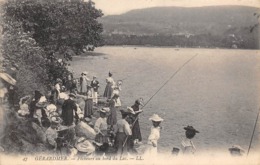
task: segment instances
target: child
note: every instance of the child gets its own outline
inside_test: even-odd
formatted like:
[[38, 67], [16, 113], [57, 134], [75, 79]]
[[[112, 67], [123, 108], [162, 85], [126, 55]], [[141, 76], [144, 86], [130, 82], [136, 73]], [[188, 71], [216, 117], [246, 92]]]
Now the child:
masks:
[[188, 126], [183, 128], [187, 131], [185, 132], [186, 138], [183, 138], [181, 143], [183, 148], [183, 153], [186, 154], [194, 154], [196, 150], [196, 149], [191, 139], [195, 137], [196, 133], [199, 133], [199, 131], [198, 131], [194, 128], [192, 126]]
[[153, 116], [148, 119], [151, 120], [153, 125], [151, 129], [151, 132], [148, 138], [148, 147], [147, 152], [149, 155], [150, 156], [156, 156], [157, 154], [158, 141], [160, 137], [160, 132], [161, 128], [160, 124], [163, 120], [159, 115], [155, 114], [153, 114]]

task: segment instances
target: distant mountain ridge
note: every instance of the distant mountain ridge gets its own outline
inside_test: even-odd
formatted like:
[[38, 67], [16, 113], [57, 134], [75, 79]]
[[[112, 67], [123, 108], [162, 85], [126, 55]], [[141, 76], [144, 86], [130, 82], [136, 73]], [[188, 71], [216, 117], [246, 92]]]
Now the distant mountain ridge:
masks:
[[158, 34], [176, 34], [180, 33], [197, 34], [202, 34], [209, 33], [213, 35], [221, 35], [226, 33], [229, 31], [234, 31], [234, 33], [244, 31], [244, 32], [249, 31], [249, 27], [257, 23], [257, 19], [254, 15], [254, 13], [259, 12], [259, 8], [254, 7], [238, 6], [210, 6], [206, 7], [194, 7], [190, 8], [182, 7], [158, 7], [142, 9], [133, 10], [121, 15], [113, 15], [104, 17], [100, 19], [100, 22], [103, 23], [104, 29], [104, 34], [114, 33], [123, 34], [147, 35]]

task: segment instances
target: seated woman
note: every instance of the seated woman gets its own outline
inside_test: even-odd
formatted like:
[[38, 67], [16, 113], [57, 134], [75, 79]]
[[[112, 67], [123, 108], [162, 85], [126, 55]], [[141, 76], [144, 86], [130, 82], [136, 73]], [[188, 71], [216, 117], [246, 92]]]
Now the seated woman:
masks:
[[192, 126], [188, 126], [183, 128], [187, 131], [185, 132], [186, 138], [183, 138], [181, 143], [182, 145], [183, 150], [183, 154], [194, 154], [196, 151], [195, 145], [193, 143], [191, 139], [195, 137], [196, 133], [199, 133], [199, 131], [198, 131], [194, 128]]

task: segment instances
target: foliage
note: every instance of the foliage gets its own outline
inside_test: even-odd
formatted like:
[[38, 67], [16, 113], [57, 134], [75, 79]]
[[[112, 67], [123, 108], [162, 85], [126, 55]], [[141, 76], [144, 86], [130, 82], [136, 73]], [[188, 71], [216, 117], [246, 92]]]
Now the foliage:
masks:
[[2, 28], [9, 29], [4, 31], [3, 40], [3, 49], [2, 53], [3, 53], [5, 67], [16, 67], [17, 70], [16, 75], [17, 83], [18, 95], [21, 96], [31, 93], [36, 89], [43, 91], [41, 92], [47, 91], [45, 87], [47, 82], [47, 74], [45, 61], [46, 57], [45, 53], [42, 48], [38, 46], [30, 33], [25, 33], [22, 27], [20, 22], [13, 20], [10, 17], [9, 21], [4, 23]]
[[67, 61], [72, 60], [72, 56], [76, 53], [80, 53], [87, 45], [93, 45], [94, 48], [101, 43], [102, 39], [100, 35], [103, 29], [101, 24], [96, 19], [102, 16], [102, 12], [96, 9], [93, 2], [85, 2], [81, 0], [8, 0], [4, 3], [2, 16], [3, 20], [2, 27], [4, 36], [3, 39], [3, 48], [4, 64], [6, 68], [15, 67], [17, 71], [16, 75], [18, 91], [19, 96], [20, 96], [30, 93], [36, 89], [40, 90], [45, 93], [50, 82], [54, 81], [58, 78], [63, 78], [70, 74], [66, 67], [67, 65]]
[[4, 7], [6, 12], [5, 14], [12, 17], [21, 22], [24, 30], [29, 32], [33, 34], [33, 37], [40, 46], [46, 51], [49, 56], [53, 55], [53, 53], [58, 52], [63, 54], [69, 49], [71, 49], [78, 53], [86, 46], [89, 45], [98, 46], [102, 39], [100, 35], [102, 31], [102, 25], [96, 19], [102, 16], [102, 12], [94, 7], [94, 3], [90, 1], [86, 2], [78, 0], [71, 1], [65, 0], [21, 0], [23, 1], [15, 0], [9, 0]]

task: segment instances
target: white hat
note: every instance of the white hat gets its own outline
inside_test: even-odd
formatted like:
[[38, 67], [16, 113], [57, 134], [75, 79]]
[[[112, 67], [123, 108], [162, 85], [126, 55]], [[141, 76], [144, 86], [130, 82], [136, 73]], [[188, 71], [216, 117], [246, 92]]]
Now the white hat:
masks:
[[109, 107], [104, 107], [98, 111], [101, 111], [99, 112], [107, 113], [111, 110], [110, 109]]
[[50, 104], [46, 107], [47, 111], [52, 112], [57, 110], [57, 108], [54, 104]]
[[88, 73], [89, 72], [85, 71], [81, 73], [87, 75]]
[[47, 100], [45, 96], [41, 96], [38, 102], [39, 103], [47, 102]]
[[76, 146], [75, 146], [78, 151], [83, 152], [89, 154], [93, 153], [95, 150], [95, 149], [94, 145], [89, 142], [91, 141], [86, 140], [83, 142], [77, 143]]
[[160, 122], [164, 120], [157, 114], [153, 114], [149, 119], [149, 120], [157, 122]]

